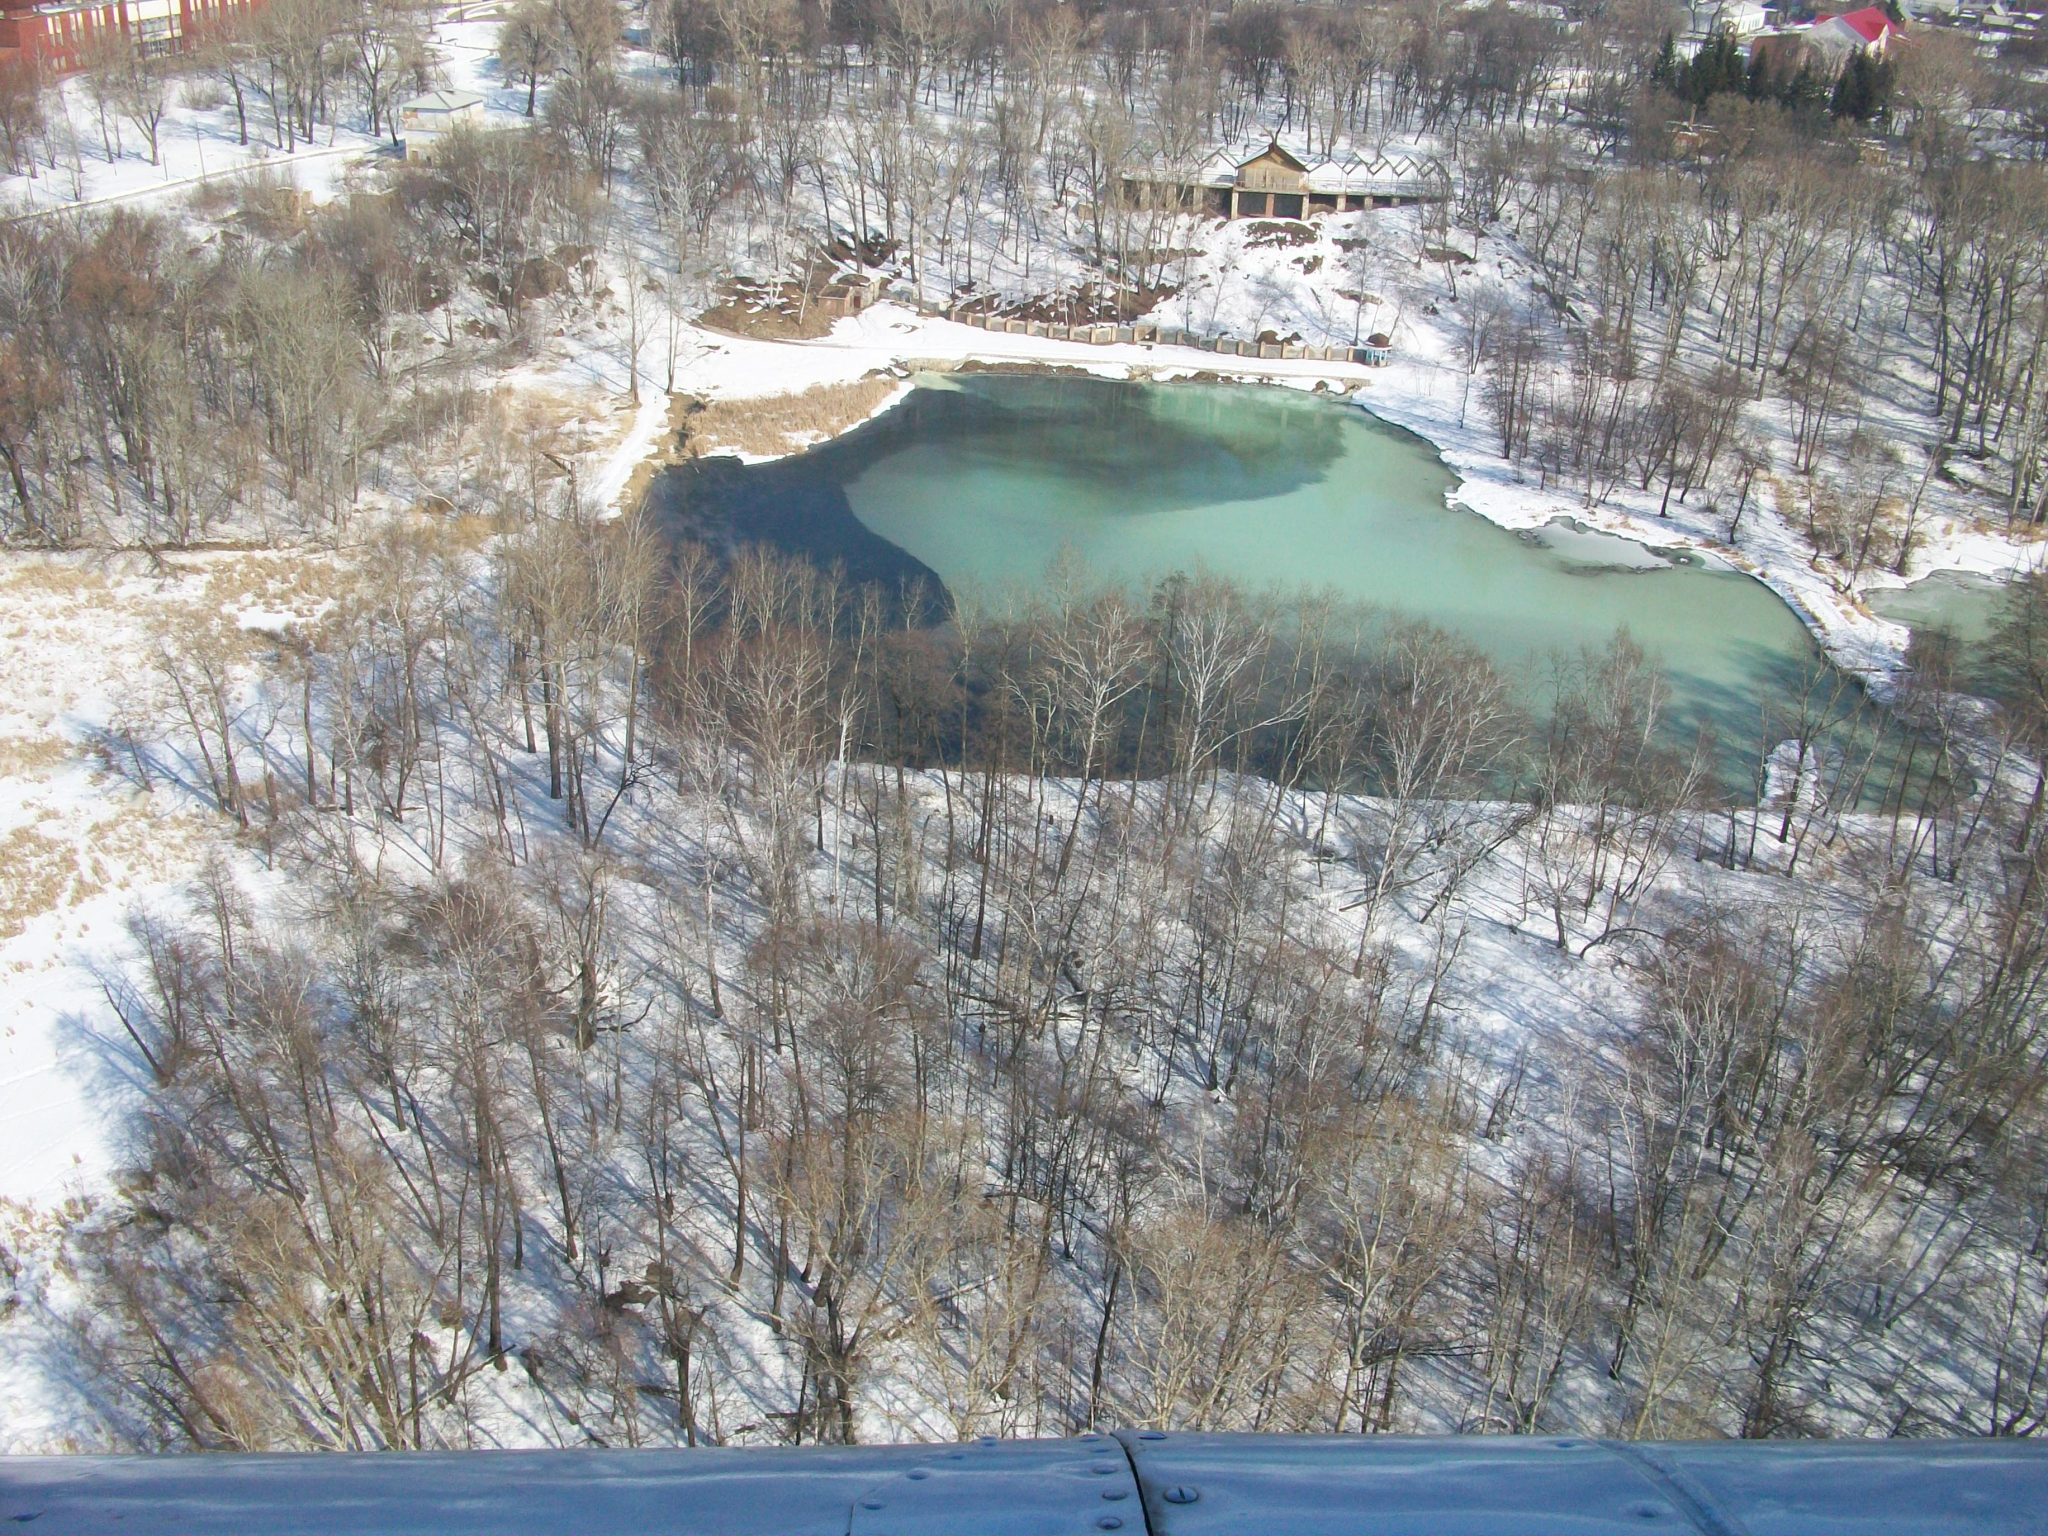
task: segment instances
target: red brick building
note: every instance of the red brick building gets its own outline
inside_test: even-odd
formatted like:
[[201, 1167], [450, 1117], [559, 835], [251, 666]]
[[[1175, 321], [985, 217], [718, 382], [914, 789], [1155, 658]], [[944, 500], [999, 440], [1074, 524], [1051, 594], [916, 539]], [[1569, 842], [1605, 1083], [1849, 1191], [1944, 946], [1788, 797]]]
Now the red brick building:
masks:
[[180, 51], [196, 33], [225, 16], [250, 9], [261, 0], [0, 0], [0, 60], [22, 56], [33, 58], [51, 73], [67, 73], [80, 67], [80, 51], [95, 33], [124, 32], [145, 56]]

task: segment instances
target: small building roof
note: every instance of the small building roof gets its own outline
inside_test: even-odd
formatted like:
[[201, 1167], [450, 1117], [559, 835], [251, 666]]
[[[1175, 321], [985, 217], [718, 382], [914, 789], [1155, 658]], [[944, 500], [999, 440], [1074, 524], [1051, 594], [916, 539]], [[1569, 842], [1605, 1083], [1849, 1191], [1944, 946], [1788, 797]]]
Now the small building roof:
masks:
[[1226, 190], [1238, 185], [1240, 172], [1249, 164], [1273, 156], [1301, 170], [1307, 190], [1317, 193], [1343, 193], [1353, 195], [1411, 195], [1417, 183], [1439, 181], [1444, 175], [1440, 160], [1426, 151], [1401, 145], [1307, 160], [1276, 140], [1221, 145], [1211, 151], [1194, 167], [1159, 156], [1150, 161], [1141, 179]]
[[1868, 45], [1881, 45], [1889, 35], [1896, 34], [1902, 30], [1881, 7], [1869, 6], [1853, 11], [1819, 19], [1816, 27], [1833, 23], [1852, 31]]
[[450, 114], [483, 104], [484, 98], [477, 93], [442, 89], [433, 91], [400, 103], [400, 111], [418, 114]]
[[1240, 163], [1240, 168], [1267, 159], [1277, 160], [1296, 171], [1307, 171], [1307, 165], [1298, 157], [1281, 145], [1276, 134], [1271, 138], [1266, 146], [1258, 150]]
[[1390, 147], [1359, 155], [1321, 161], [1307, 169], [1306, 180], [1309, 190], [1319, 193], [1398, 195], [1411, 190], [1419, 183], [1435, 180], [1441, 175], [1441, 164], [1433, 157], [1411, 148]]

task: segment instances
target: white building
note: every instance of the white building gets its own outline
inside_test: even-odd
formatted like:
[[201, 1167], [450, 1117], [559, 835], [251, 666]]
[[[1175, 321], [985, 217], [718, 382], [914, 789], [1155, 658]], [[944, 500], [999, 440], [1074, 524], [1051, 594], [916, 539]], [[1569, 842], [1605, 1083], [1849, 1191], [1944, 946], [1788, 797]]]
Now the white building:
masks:
[[1760, 0], [1701, 0], [1691, 6], [1691, 28], [1694, 35], [1709, 39], [1723, 30], [1739, 40], [1745, 40], [1765, 30], [1770, 25], [1768, 9]]
[[430, 159], [440, 143], [459, 127], [481, 125], [485, 98], [475, 93], [446, 90], [437, 90], [401, 103], [398, 108], [401, 133], [408, 161]]
[[1809, 40], [1838, 70], [1854, 52], [1864, 51], [1881, 58], [1903, 31], [1880, 6], [1868, 6], [1854, 11], [1817, 19], [1807, 32]]

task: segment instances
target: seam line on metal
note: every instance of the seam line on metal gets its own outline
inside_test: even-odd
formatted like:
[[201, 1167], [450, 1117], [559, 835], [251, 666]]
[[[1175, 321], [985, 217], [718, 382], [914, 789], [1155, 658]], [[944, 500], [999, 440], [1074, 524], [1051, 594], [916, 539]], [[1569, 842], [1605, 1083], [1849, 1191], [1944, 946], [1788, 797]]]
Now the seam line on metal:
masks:
[[1125, 1459], [1131, 1474], [1139, 1512], [1142, 1536], [1154, 1536], [1151, 1524], [1149, 1502], [1143, 1477], [1137, 1464], [1135, 1449], [1121, 1434], [1105, 1433], [1105, 1438], [1116, 1445]]
[[1668, 1463], [1642, 1444], [1615, 1440], [1601, 1440], [1595, 1442], [1645, 1473], [1671, 1498], [1681, 1514], [1704, 1536], [1750, 1536], [1741, 1522], [1722, 1513], [1709, 1495], [1678, 1468]]

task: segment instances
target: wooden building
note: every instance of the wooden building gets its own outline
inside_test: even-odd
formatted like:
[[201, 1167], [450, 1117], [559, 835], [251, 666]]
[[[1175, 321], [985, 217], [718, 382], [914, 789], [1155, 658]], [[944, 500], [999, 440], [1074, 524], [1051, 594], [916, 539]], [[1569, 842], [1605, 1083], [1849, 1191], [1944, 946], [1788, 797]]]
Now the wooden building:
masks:
[[1363, 156], [1313, 160], [1298, 156], [1274, 138], [1252, 151], [1221, 149], [1197, 166], [1183, 168], [1161, 163], [1124, 176], [1125, 196], [1154, 205], [1171, 204], [1229, 219], [1242, 217], [1300, 219], [1319, 214], [1444, 200], [1449, 194], [1449, 177], [1435, 158], [1416, 151], [1385, 149]]

